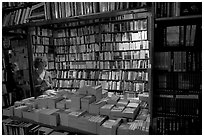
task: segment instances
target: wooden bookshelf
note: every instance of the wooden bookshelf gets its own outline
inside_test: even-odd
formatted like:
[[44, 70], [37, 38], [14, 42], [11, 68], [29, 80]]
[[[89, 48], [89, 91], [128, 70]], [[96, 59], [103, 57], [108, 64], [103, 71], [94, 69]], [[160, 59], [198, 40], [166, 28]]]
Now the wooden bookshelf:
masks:
[[[200, 121], [202, 116], [202, 86], [201, 88], [202, 78], [201, 66], [202, 62], [201, 60], [202, 56], [201, 47], [202, 40], [200, 36], [201, 34], [201, 24], [202, 16], [198, 14], [199, 15], [190, 15], [180, 16], [176, 15], [164, 17], [157, 17], [157, 9], [155, 9], [155, 29], [154, 34], [155, 40], [154, 45], [154, 53], [153, 60], [154, 58], [153, 73], [154, 73], [153, 80], [153, 90], [152, 101], [153, 99], [152, 122], [153, 132], [150, 134], [183, 134], [201, 134], [201, 129], [202, 125]], [[180, 30], [173, 33], [171, 33], [171, 30], [176, 30], [177, 26]], [[168, 3], [160, 3], [161, 5], [170, 4]], [[157, 3], [154, 7], [156, 8], [159, 4]], [[178, 35], [178, 42], [175, 37]], [[177, 3], [173, 5], [181, 5]], [[169, 26], [171, 29], [167, 30]], [[163, 32], [160, 30], [164, 30]]]

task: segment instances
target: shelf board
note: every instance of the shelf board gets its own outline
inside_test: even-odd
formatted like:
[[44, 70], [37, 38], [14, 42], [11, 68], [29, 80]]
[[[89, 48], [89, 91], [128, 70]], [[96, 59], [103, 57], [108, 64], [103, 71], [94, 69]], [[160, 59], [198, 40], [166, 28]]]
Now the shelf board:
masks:
[[161, 22], [176, 21], [187, 20], [202, 19], [202, 15], [190, 15], [188, 16], [183, 16], [171, 17], [157, 18], [154, 20], [157, 22]]
[[60, 71], [73, 70], [77, 70], [75, 71], [82, 70], [93, 70], [104, 71], [102, 70], [109, 71], [115, 70], [118, 71], [116, 70], [120, 71], [118, 70], [129, 71], [147, 71], [151, 69], [149, 68], [142, 68], [128, 69], [113, 69], [109, 68], [111, 69], [106, 69], [92, 68], [82, 68], [74, 69], [69, 68], [65, 69], [56, 69]]
[[[15, 25], [11, 26], [5, 26], [4, 25], [3, 30], [9, 30], [23, 28], [31, 27], [36, 26], [42, 26], [49, 27], [51, 25], [55, 24], [59, 24], [71, 22], [77, 21], [81, 20], [79, 21], [94, 19], [109, 18], [113, 16], [124, 15], [122, 14], [139, 13], [143, 13], [148, 11], [148, 7], [141, 7], [141, 8], [129, 10], [120, 10], [104, 12], [94, 13], [86, 15], [74, 16], [75, 17], [62, 18], [50, 20], [45, 20], [37, 22], [31, 22], [24, 24]], [[147, 16], [147, 14], [141, 14], [140, 16], [139, 14], [137, 18], [146, 18]]]
[[160, 116], [158, 117], [163, 117], [161, 116], [166, 117], [173, 118], [171, 117], [180, 118], [199, 118], [199, 116], [193, 115], [182, 115], [174, 113], [169, 113], [171, 112], [167, 113], [162, 113], [158, 112], [154, 115]]

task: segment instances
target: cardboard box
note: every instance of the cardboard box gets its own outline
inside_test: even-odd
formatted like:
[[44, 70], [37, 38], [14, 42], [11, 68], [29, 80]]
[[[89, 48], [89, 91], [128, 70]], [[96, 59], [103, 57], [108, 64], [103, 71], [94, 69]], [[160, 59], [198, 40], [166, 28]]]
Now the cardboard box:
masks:
[[111, 109], [114, 107], [114, 104], [107, 104], [103, 106], [100, 108], [100, 115], [104, 115], [109, 116], [110, 114]]
[[123, 117], [122, 112], [125, 108], [125, 106], [114, 106], [111, 110], [110, 115], [116, 117], [122, 117], [122, 115]]
[[21, 118], [23, 117], [22, 112], [23, 111], [29, 110], [28, 109], [28, 107], [26, 106], [18, 106], [20, 107], [15, 107], [14, 110], [14, 116]]
[[9, 107], [1, 110], [4, 110], [2, 112], [3, 116], [14, 116], [14, 106], [11, 106]]
[[71, 99], [66, 99], [65, 102], [65, 108], [67, 109], [71, 108]]
[[81, 108], [81, 98], [85, 97], [83, 96], [85, 95], [75, 95], [71, 97], [71, 109], [76, 110], [80, 110]]
[[66, 110], [62, 110], [58, 111], [60, 118], [60, 125], [65, 126], [69, 127], [68, 126], [68, 114], [74, 110], [68, 109], [64, 109]]
[[66, 107], [66, 99], [64, 99], [56, 103], [56, 108], [59, 109], [65, 109]]
[[117, 129], [121, 123], [122, 122], [121, 119], [113, 120], [114, 119], [109, 119], [105, 121], [100, 127], [100, 135], [116, 135], [117, 131], [116, 133]]
[[56, 107], [56, 103], [64, 99], [63, 98], [63, 97], [52, 96], [47, 99], [48, 108], [51, 109], [55, 109]]
[[89, 110], [87, 111], [91, 114], [99, 115], [100, 113], [100, 108], [106, 104], [106, 102], [102, 100], [96, 102], [94, 102], [89, 105]]
[[96, 97], [96, 101], [99, 101], [102, 97], [102, 86], [100, 85], [96, 86], [87, 86], [88, 95], [94, 95]]
[[86, 97], [81, 98], [81, 109], [84, 110], [88, 111], [89, 109], [89, 104], [94, 102], [96, 100], [95, 97], [96, 96], [90, 95], [88, 96], [84, 96]]

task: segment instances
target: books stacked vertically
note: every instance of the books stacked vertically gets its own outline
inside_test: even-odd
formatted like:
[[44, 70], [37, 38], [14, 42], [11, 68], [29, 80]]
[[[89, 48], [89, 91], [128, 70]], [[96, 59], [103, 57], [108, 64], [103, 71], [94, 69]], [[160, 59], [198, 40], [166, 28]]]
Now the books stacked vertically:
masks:
[[29, 7], [25, 8], [23, 8], [13, 11], [10, 12], [5, 14], [3, 18], [2, 26], [4, 27], [5, 26], [10, 26], [14, 25], [23, 24], [28, 22], [28, 19], [30, 11], [31, 8]]
[[76, 16], [85, 15], [102, 12], [120, 10], [125, 9], [142, 7], [147, 5], [147, 3], [145, 2], [106, 2], [46, 2], [45, 4], [46, 18], [51, 19], [55, 19], [71, 17]]

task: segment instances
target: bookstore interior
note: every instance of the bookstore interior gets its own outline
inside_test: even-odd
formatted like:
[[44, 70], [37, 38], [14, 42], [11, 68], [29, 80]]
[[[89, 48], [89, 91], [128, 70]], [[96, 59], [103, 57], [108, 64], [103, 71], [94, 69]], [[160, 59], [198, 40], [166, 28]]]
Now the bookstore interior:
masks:
[[2, 135], [9, 135], [202, 135], [202, 2], [2, 2]]

